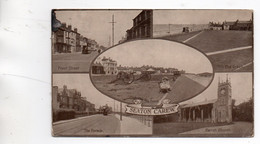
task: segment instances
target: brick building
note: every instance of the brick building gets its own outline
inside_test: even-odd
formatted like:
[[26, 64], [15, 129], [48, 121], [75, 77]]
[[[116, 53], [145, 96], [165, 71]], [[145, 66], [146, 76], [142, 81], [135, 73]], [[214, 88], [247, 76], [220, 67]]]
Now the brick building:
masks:
[[152, 37], [152, 33], [153, 19], [153, 11], [151, 10], [143, 10], [141, 13], [136, 16], [133, 20], [133, 27], [131, 29], [127, 30], [127, 40], [132, 39], [139, 38]]
[[69, 109], [77, 111], [81, 111], [81, 112], [85, 111], [87, 112], [91, 111], [95, 111], [95, 105], [91, 103], [86, 100], [86, 97], [82, 97], [80, 92], [75, 89], [68, 89], [66, 85], [64, 85], [63, 88], [58, 88], [58, 86], [53, 86], [52, 95], [52, 102], [53, 108], [54, 110], [63, 109]]
[[94, 40], [89, 39], [83, 36], [79, 33], [77, 28], [72, 29], [72, 26], [70, 25], [67, 26], [66, 23], [62, 23], [61, 28], [60, 26], [56, 32], [53, 32], [53, 52], [56, 53], [69, 53], [82, 52], [83, 47], [87, 48], [94, 51], [95, 50], [96, 50], [98, 43]]

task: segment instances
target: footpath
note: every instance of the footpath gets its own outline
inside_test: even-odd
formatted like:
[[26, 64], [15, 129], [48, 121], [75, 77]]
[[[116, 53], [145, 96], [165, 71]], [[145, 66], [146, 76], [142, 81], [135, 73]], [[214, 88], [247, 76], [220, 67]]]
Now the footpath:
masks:
[[[132, 116], [130, 117], [126, 116], [122, 116], [122, 121], [120, 121], [120, 130], [120, 134], [125, 135], [138, 135], [142, 134], [144, 135], [148, 135], [152, 134], [152, 119], [147, 116]], [[119, 119], [120, 120], [120, 115], [116, 114], [115, 113], [115, 117]]]

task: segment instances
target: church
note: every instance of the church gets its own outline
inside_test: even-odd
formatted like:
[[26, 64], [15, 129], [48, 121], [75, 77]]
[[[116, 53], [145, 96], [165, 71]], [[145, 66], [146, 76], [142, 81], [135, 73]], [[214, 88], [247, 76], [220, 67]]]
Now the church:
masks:
[[218, 86], [217, 99], [210, 100], [197, 103], [188, 104], [184, 105], [181, 105], [179, 112], [179, 121], [182, 122], [209, 122], [216, 123], [225, 122], [229, 123], [232, 122], [232, 92], [231, 81], [227, 76], [226, 80], [222, 82], [221, 83], [219, 79]]

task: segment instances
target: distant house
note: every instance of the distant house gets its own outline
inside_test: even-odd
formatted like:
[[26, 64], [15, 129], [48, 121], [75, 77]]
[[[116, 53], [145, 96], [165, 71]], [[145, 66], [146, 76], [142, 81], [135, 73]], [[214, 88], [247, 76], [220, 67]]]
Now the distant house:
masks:
[[223, 21], [223, 29], [226, 30], [243, 30], [252, 31], [253, 29], [253, 22], [252, 20], [246, 21], [242, 21], [236, 20], [238, 21], [229, 22], [225, 21], [224, 23]]
[[224, 23], [223, 21], [223, 30], [228, 30], [233, 29], [233, 27], [235, 23], [236, 22], [229, 22], [225, 21]]
[[241, 21], [237, 20], [234, 26], [234, 29], [237, 30], [248, 30], [252, 31], [253, 29], [253, 24], [252, 20], [248, 21]]
[[130, 70], [126, 67], [118, 66], [120, 67], [117, 67], [118, 72], [128, 72]]
[[105, 74], [104, 67], [99, 63], [95, 63], [92, 65], [92, 69], [90, 70], [92, 70], [92, 74]]
[[209, 24], [210, 30], [222, 30], [223, 29], [223, 25], [219, 23], [210, 22]]
[[135, 72], [135, 74], [141, 74], [142, 73], [142, 69], [138, 67], [134, 67], [136, 68], [132, 68], [133, 72]]

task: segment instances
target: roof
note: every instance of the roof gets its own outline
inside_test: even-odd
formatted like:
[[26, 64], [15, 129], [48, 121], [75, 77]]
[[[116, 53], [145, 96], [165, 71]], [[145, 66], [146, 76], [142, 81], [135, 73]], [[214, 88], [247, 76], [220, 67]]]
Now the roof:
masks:
[[150, 68], [146, 71], [154, 71], [154, 69]]
[[224, 25], [234, 25], [236, 23], [234, 22], [224, 22]]
[[[66, 92], [67, 93], [69, 97], [73, 97], [73, 95], [78, 91], [75, 89], [67, 89]], [[64, 89], [62, 88], [58, 88], [58, 93], [62, 93]]]
[[103, 66], [99, 63], [95, 63], [91, 66]]
[[236, 23], [238, 23], [251, 24], [253, 22], [251, 21], [239, 21]]
[[184, 108], [197, 106], [202, 105], [212, 104], [216, 102], [218, 100], [216, 99], [211, 99], [213, 100], [208, 100], [196, 103], [186, 104], [185, 104], [182, 106], [180, 107]]

